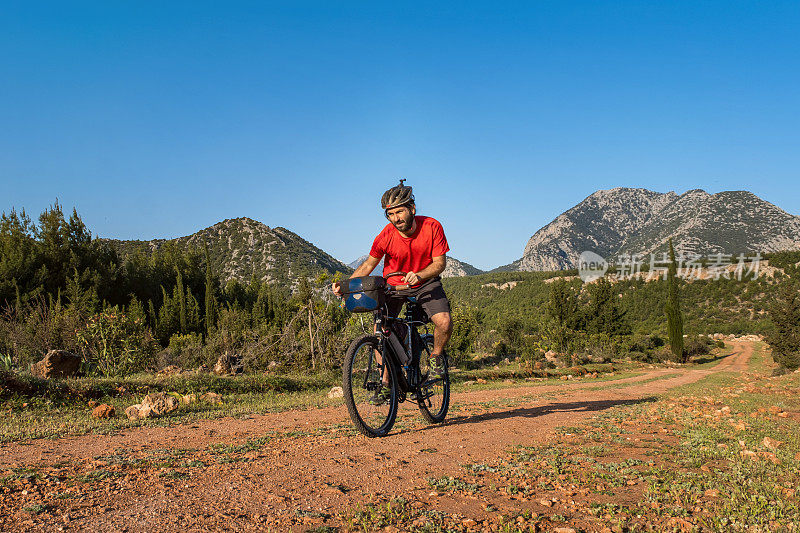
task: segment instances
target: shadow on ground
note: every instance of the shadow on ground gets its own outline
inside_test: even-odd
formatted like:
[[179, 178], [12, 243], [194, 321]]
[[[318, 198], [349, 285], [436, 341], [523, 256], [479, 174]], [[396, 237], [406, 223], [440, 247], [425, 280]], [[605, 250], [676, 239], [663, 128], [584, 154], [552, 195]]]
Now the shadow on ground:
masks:
[[[541, 406], [522, 408], [516, 408], [505, 411], [462, 416], [457, 416], [447, 419], [444, 425], [472, 424], [495, 420], [502, 420], [516, 418], [534, 418], [558, 412], [597, 412], [624, 405], [634, 405], [658, 401], [656, 397], [644, 397], [646, 398], [592, 401], [556, 402]], [[438, 426], [429, 426], [419, 429], [423, 431], [436, 428]]]
[[737, 355], [739, 352], [735, 351], [727, 355], [715, 354], [709, 354], [705, 356], [701, 357], [693, 358], [691, 363], [700, 364], [704, 364], [719, 361], [733, 355]]

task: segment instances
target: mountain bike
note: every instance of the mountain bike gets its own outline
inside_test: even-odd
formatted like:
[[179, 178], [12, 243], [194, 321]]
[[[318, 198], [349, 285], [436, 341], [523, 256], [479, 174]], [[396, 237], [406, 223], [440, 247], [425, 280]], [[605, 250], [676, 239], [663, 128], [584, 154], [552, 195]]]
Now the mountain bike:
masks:
[[[430, 367], [430, 359], [433, 349], [433, 335], [428, 332], [429, 319], [415, 297], [405, 296], [405, 312], [402, 318], [389, 316], [386, 301], [389, 297], [401, 295], [404, 289], [387, 284], [386, 279], [396, 276], [405, 276], [401, 271], [382, 276], [366, 276], [342, 281], [342, 292], [345, 296], [345, 307], [352, 312], [372, 312], [374, 317], [374, 333], [366, 333], [353, 340], [346, 351], [343, 369], [343, 393], [350, 417], [358, 430], [368, 437], [386, 436], [395, 423], [399, 404], [407, 400], [416, 402], [424, 419], [430, 423], [444, 422], [449, 407], [450, 385], [446, 352], [441, 356], [441, 377], [433, 376]], [[426, 333], [420, 334], [417, 327], [423, 327]]]

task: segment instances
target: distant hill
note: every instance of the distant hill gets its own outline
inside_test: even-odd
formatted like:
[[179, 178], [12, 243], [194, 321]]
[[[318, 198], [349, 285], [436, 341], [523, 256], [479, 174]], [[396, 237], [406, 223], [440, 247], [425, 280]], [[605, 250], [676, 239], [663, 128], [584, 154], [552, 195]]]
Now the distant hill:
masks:
[[315, 277], [322, 273], [333, 274], [338, 271], [347, 274], [353, 272], [350, 268], [296, 234], [282, 227], [271, 228], [260, 222], [247, 218], [238, 218], [225, 220], [191, 235], [170, 240], [158, 239], [149, 241], [129, 240], [108, 240], [124, 256], [139, 251], [148, 252], [159, 248], [172, 241], [181, 249], [192, 247], [202, 252], [204, 243], [208, 245], [213, 268], [223, 281], [234, 279], [242, 281], [251, 279], [253, 273], [260, 279], [269, 282], [275, 282], [289, 286], [300, 276]]
[[789, 213], [747, 191], [725, 191], [713, 195], [698, 189], [679, 195], [674, 192], [660, 193], [644, 189], [617, 188], [597, 191], [536, 232], [529, 240], [520, 259], [492, 271], [543, 271], [576, 268], [580, 252], [591, 250], [612, 261], [624, 253], [641, 254], [646, 257], [651, 253], [667, 252], [670, 237], [679, 250], [706, 256], [717, 253], [736, 254], [800, 249], [800, 218]]
[[[443, 278], [454, 277], [469, 276], [483, 273], [484, 272], [471, 265], [449, 256], [447, 258], [447, 264], [442, 275]], [[365, 255], [348, 264], [351, 269], [355, 269], [369, 256]], [[373, 272], [381, 272], [383, 265], [383, 258], [379, 264]]]

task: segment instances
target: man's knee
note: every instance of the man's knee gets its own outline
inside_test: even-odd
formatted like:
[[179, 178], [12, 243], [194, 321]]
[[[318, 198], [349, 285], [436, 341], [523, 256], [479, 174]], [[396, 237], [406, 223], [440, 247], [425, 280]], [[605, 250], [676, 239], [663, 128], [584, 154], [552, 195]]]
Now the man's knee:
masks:
[[445, 333], [451, 333], [452, 329], [452, 325], [451, 314], [448, 312], [440, 312], [430, 317], [432, 322], [434, 323], [435, 328]]

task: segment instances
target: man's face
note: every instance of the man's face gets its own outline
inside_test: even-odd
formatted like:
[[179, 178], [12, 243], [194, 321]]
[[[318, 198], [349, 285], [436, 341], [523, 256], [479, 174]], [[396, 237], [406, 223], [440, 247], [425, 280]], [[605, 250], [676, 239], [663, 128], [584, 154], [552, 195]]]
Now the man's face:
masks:
[[414, 207], [402, 206], [387, 210], [387, 217], [389, 220], [395, 227], [399, 231], [404, 232], [408, 232], [413, 226], [415, 211]]

